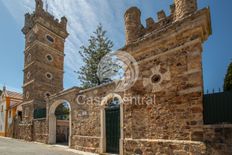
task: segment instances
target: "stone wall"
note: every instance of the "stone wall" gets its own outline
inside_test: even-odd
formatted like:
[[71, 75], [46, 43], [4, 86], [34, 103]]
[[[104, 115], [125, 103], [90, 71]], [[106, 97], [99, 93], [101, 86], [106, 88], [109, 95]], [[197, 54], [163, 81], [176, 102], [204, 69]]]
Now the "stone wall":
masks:
[[33, 120], [33, 141], [35, 141], [43, 143], [48, 143], [48, 123], [46, 119], [35, 119], [37, 120]]
[[[155, 101], [151, 104], [147, 104], [141, 103], [137, 105], [126, 104], [124, 110], [124, 153], [130, 154], [134, 153], [138, 149], [142, 149], [142, 154], [147, 154], [166, 153], [170, 150], [174, 155], [176, 151], [185, 154], [196, 153], [191, 147], [195, 148], [202, 153], [206, 152], [203, 140], [203, 90], [202, 67], [202, 39], [206, 39], [210, 33], [209, 29], [203, 33], [207, 34], [202, 37], [202, 26], [208, 29], [207, 22], [208, 18], [203, 17], [209, 13], [209, 10], [203, 9], [189, 17], [174, 23], [160, 27], [144, 37], [140, 38], [121, 49], [131, 54], [138, 61], [140, 74], [139, 79], [133, 87], [128, 92], [129, 97], [140, 96], [144, 98], [155, 96]], [[169, 147], [174, 144], [176, 147]], [[179, 141], [185, 141], [184, 143]]]
[[18, 139], [22, 139], [28, 141], [35, 141], [43, 143], [48, 143], [48, 127], [47, 120], [45, 119], [40, 119], [34, 120], [30, 123], [26, 122], [22, 122], [16, 119], [15, 118], [12, 128], [13, 130], [12, 137]]
[[232, 125], [228, 125], [224, 124], [226, 125], [208, 125], [204, 126], [204, 141], [207, 147], [207, 153], [210, 155], [231, 155], [232, 153]]
[[76, 149], [85, 151], [94, 152], [100, 152], [100, 148], [101, 124], [100, 114], [101, 108], [101, 102], [104, 97], [110, 93], [112, 93], [114, 89], [114, 85], [110, 84], [92, 89], [81, 91], [78, 93], [76, 97], [80, 96], [81, 97], [76, 100], [77, 108], [73, 111], [72, 120], [72, 127], [73, 131], [72, 140], [72, 147]]
[[33, 141], [33, 125], [31, 124], [24, 124], [20, 122], [16, 121], [14, 125], [15, 125], [14, 136], [14, 138], [18, 139], [22, 139], [28, 141]]
[[198, 155], [205, 154], [206, 152], [206, 148], [204, 144], [205, 143], [199, 142], [188, 141], [168, 140], [149, 140], [146, 139], [142, 140], [127, 140], [124, 142], [127, 147], [125, 147], [124, 151], [124, 155], [161, 155], [159, 154], [166, 155]]

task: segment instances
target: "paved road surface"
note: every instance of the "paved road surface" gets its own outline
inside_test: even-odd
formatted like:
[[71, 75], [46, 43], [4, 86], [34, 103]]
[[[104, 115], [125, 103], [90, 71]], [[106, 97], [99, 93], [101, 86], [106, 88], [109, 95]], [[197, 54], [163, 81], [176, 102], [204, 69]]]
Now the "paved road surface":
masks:
[[71, 151], [73, 150], [66, 148], [68, 147], [60, 147], [49, 145], [41, 144], [30, 142], [26, 142], [24, 141], [0, 137], [0, 155], [84, 155], [81, 153], [76, 153], [76, 151]]

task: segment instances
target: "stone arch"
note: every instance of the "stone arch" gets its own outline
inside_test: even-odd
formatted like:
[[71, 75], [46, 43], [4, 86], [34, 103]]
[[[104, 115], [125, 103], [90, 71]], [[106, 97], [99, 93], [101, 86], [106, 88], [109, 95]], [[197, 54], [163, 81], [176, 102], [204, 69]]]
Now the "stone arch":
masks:
[[105, 96], [101, 102], [101, 131], [100, 148], [100, 153], [105, 153], [106, 151], [106, 132], [105, 115], [105, 109], [108, 101], [113, 98], [117, 98], [120, 102], [120, 146], [119, 144], [120, 150], [120, 155], [123, 155], [123, 141], [124, 137], [123, 130], [123, 102], [124, 104], [122, 97], [120, 95], [113, 93], [111, 93], [106, 96]]
[[72, 108], [71, 107], [71, 103], [69, 101], [61, 99], [62, 100], [58, 100], [52, 103], [49, 108], [48, 113], [49, 130], [48, 143], [51, 144], [55, 144], [56, 142], [56, 119], [55, 112], [57, 107], [61, 104], [66, 103], [68, 104], [70, 113], [69, 114], [69, 140], [68, 144], [69, 142], [69, 148], [71, 145], [71, 134], [72, 136], [71, 122], [72, 118], [71, 117], [71, 112]]

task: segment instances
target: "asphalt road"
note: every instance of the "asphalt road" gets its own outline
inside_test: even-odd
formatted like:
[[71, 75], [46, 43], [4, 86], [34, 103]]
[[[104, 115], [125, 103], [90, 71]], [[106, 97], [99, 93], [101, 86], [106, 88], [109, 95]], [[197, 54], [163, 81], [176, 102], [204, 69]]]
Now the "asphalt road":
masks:
[[53, 145], [40, 144], [32, 142], [26, 142], [21, 140], [17, 140], [13, 139], [5, 138], [0, 137], [0, 155], [84, 155], [84, 153], [78, 153], [73, 150], [69, 149], [66, 147], [53, 146]]

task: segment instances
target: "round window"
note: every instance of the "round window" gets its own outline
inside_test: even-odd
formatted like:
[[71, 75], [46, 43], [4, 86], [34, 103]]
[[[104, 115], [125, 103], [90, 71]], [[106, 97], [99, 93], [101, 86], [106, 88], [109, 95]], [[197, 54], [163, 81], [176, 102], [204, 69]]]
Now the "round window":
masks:
[[46, 55], [46, 59], [48, 62], [52, 62], [53, 60], [53, 59], [52, 55], [48, 54]]
[[27, 63], [30, 63], [31, 61], [31, 54], [29, 53], [27, 57]]
[[27, 79], [30, 79], [31, 73], [29, 71], [27, 74]]
[[46, 72], [46, 78], [51, 80], [53, 78], [52, 74], [48, 72], [47, 74]]
[[54, 42], [54, 38], [49, 35], [46, 35], [46, 38], [49, 43], [53, 43]]
[[45, 94], [45, 98], [49, 98], [51, 95], [51, 93], [50, 92], [46, 92]]
[[26, 93], [26, 99], [29, 99], [30, 95], [28, 91]]
[[155, 83], [159, 83], [161, 80], [161, 76], [158, 74], [156, 74], [151, 77], [151, 82], [157, 84]]

